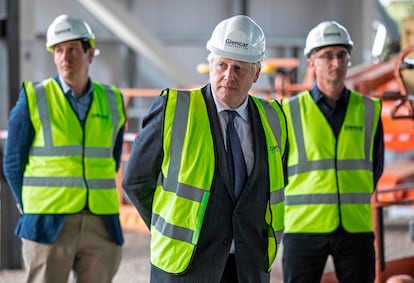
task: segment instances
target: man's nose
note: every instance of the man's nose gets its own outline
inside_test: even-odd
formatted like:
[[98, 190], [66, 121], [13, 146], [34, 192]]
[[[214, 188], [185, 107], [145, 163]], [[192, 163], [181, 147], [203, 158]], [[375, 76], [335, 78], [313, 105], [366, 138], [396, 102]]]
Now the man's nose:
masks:
[[67, 50], [63, 50], [61, 53], [61, 58], [66, 60], [67, 59], [69, 58], [70, 54], [71, 53]]
[[225, 77], [227, 80], [231, 80], [234, 74], [233, 75], [233, 71], [231, 67], [229, 67], [225, 72]]

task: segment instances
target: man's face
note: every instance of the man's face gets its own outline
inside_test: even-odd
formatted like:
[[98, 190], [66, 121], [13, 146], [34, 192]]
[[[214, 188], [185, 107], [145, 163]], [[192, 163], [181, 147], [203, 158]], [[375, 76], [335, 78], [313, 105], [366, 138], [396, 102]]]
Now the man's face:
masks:
[[335, 82], [342, 81], [345, 79], [350, 58], [348, 50], [342, 46], [330, 46], [321, 49], [313, 54], [311, 56], [308, 60], [309, 65], [314, 68], [315, 74], [319, 81], [328, 82]]
[[89, 64], [92, 62], [93, 56], [93, 48], [89, 49], [85, 52], [79, 39], [70, 41], [60, 43], [55, 46], [53, 51], [54, 61], [57, 67], [58, 72], [62, 77], [68, 84], [75, 82], [79, 78], [83, 78], [88, 77]]
[[260, 71], [260, 66], [257, 64], [233, 60], [221, 57], [215, 57], [210, 63], [210, 69], [209, 73], [210, 81], [213, 90], [218, 99], [224, 104], [233, 109], [237, 108], [244, 102], [253, 83], [257, 81]]

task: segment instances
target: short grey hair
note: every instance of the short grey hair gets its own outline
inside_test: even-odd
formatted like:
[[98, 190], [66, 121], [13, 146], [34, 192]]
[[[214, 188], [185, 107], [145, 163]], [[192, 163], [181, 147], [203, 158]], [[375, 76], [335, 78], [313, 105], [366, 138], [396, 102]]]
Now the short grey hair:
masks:
[[[208, 57], [207, 55], [207, 60], [209, 63], [210, 64], [216, 59], [222, 56], [218, 56], [218, 55], [213, 53], [209, 53]], [[260, 61], [256, 62], [250, 63], [254, 66], [258, 68], [261, 67], [261, 62]]]

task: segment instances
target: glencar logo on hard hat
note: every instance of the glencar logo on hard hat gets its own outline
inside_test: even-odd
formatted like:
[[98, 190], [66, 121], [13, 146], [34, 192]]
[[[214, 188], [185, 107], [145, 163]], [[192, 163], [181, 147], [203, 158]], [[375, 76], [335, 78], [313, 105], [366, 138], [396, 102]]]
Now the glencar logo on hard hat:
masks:
[[263, 31], [252, 19], [247, 16], [242, 15], [238, 15], [222, 21], [215, 28], [206, 46], [209, 51], [215, 54], [226, 58], [246, 62], [258, 62], [264, 60], [265, 50], [265, 37]]
[[250, 44], [241, 42], [237, 41], [234, 41], [230, 39], [228, 39], [225, 41], [225, 45], [228, 46], [236, 48], [248, 49], [248, 45]]
[[[232, 49], [243, 49], [247, 51], [249, 46], [248, 40], [248, 36], [245, 32], [238, 30], [233, 30], [235, 31], [231, 31], [226, 35], [225, 36], [224, 45], [224, 49], [228, 49], [229, 51]], [[241, 50], [237, 50], [234, 52], [241, 52]]]
[[60, 35], [58, 34], [66, 33], [71, 31], [71, 28], [69, 27], [67, 28], [65, 28], [61, 30], [57, 30], [55, 31], [55, 35]]
[[325, 32], [324, 35], [326, 37], [337, 37], [341, 36], [341, 33], [339, 32]]
[[341, 45], [346, 47], [350, 53], [353, 47], [353, 43], [347, 30], [347, 29], [335, 21], [324, 21], [319, 24], [310, 31], [306, 39], [306, 42], [304, 50], [304, 56], [309, 57], [313, 51], [325, 47], [335, 45]]

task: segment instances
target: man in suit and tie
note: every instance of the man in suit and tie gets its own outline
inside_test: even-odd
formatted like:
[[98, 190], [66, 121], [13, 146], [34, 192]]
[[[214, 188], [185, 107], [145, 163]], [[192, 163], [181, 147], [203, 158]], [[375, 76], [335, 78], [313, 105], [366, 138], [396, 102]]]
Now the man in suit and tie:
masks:
[[126, 194], [135, 206], [151, 232], [151, 282], [269, 282], [271, 266], [276, 256], [283, 229], [284, 208], [285, 162], [287, 143], [287, 133], [285, 117], [277, 101], [266, 101], [247, 94], [253, 84], [258, 80], [265, 51], [265, 36], [263, 30], [250, 17], [239, 15], [224, 20], [216, 26], [207, 44], [210, 83], [199, 89], [187, 90], [165, 89], [154, 102], [143, 122], [143, 128], [136, 139], [124, 174], [123, 185]]

